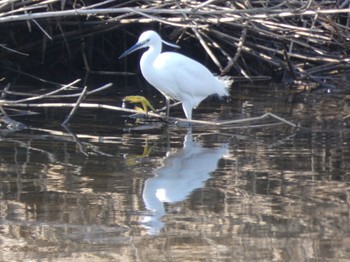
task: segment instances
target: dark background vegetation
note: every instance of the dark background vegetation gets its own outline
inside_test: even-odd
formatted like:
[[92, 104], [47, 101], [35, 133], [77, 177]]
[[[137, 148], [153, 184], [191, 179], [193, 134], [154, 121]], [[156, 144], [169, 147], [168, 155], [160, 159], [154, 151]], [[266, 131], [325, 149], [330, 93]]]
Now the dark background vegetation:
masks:
[[[1, 36], [0, 63], [1, 77], [8, 79], [19, 72], [52, 77], [80, 72], [105, 73], [114, 74], [127, 71], [135, 72], [138, 67], [139, 55], [134, 55], [122, 60], [117, 59], [122, 52], [136, 42], [141, 32], [152, 29], [160, 33], [166, 40], [178, 43], [182, 47], [179, 51], [207, 65], [213, 72], [239, 77], [253, 81], [255, 77], [265, 76], [276, 81], [311, 81], [318, 85], [333, 86], [340, 80], [336, 77], [349, 70], [349, 14], [343, 10], [349, 6], [340, 1], [215, 1], [136, 1], [103, 1], [99, 3], [95, 1], [54, 1], [46, 5], [41, 1], [13, 1], [0, 7], [1, 18], [14, 18], [14, 20], [0, 21]], [[98, 10], [86, 15], [66, 15], [51, 17], [53, 13], [70, 10], [86, 10], [88, 9]], [[334, 13], [310, 13], [318, 10], [334, 10]], [[16, 20], [17, 15], [28, 15], [27, 19]], [[30, 14], [43, 14], [39, 18], [32, 19]], [[97, 11], [110, 9], [110, 13]], [[286, 17], [282, 13], [291, 13]], [[160, 12], [152, 13], [152, 9]]]

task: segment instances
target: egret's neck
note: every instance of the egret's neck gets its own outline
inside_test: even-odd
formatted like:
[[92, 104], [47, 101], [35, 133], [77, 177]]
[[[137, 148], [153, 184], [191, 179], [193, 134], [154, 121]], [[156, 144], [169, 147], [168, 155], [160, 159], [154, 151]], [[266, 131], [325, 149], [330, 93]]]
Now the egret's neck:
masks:
[[154, 46], [150, 46], [148, 50], [143, 54], [141, 58], [140, 63], [141, 70], [144, 76], [146, 76], [149, 71], [153, 69], [153, 65], [156, 59], [159, 55], [161, 52], [161, 43], [160, 45]]

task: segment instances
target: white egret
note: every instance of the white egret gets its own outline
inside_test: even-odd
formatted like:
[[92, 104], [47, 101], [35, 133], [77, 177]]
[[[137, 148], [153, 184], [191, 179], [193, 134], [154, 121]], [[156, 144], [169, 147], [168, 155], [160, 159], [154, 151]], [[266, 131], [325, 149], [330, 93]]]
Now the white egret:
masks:
[[139, 49], [148, 47], [148, 51], [144, 52], [140, 60], [140, 65], [142, 74], [148, 82], [164, 95], [166, 99], [167, 117], [169, 116], [169, 103], [170, 99], [181, 102], [186, 118], [192, 120], [192, 109], [197, 107], [201, 101], [210, 95], [216, 94], [220, 97], [224, 96], [228, 96], [228, 91], [225, 82], [218, 79], [204, 66], [198, 62], [181, 54], [173, 52], [167, 52], [161, 53], [162, 49], [162, 43], [174, 47], [179, 48], [179, 46], [166, 42], [154, 31], [146, 31], [141, 34], [136, 44], [124, 52], [119, 58], [124, 57], [133, 52]]

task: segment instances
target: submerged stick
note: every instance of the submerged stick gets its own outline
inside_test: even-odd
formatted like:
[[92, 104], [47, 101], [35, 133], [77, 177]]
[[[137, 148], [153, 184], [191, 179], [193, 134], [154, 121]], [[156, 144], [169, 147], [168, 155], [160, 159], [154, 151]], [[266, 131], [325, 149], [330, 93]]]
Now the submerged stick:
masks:
[[71, 111], [67, 117], [62, 124], [63, 126], [67, 125], [72, 118], [73, 116], [77, 110], [82, 101], [85, 97], [87, 93], [87, 86], [85, 86], [82, 92], [75, 105], [72, 109]]
[[80, 142], [76, 134], [71, 131], [65, 124], [62, 124], [63, 127], [67, 132], [72, 137], [74, 142], [78, 145], [80, 153], [81, 153], [87, 157], [88, 155], [88, 154], [85, 149], [84, 145]]

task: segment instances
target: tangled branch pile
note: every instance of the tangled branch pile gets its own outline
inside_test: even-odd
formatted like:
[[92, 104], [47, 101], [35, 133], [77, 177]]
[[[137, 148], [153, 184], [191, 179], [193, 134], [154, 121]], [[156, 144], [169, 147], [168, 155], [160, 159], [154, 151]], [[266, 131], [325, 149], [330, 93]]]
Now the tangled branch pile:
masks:
[[[350, 13], [350, 0], [341, 1], [289, 0], [284, 1], [244, 0], [231, 1], [221, 0], [193, 1], [186, 0], [178, 1], [141, 1], [131, 0], [127, 1], [107, 0], [96, 4], [92, 1], [32, 0], [0, 0], [0, 25], [8, 34], [2, 37], [2, 48], [11, 48], [26, 54], [31, 53], [40, 46], [42, 58], [46, 55], [48, 43], [54, 44], [54, 50], [63, 45], [69, 55], [77, 51], [70, 48], [72, 42], [113, 30], [120, 31], [127, 28], [138, 36], [140, 32], [136, 26], [132, 28], [128, 25], [152, 23], [152, 27], [160, 25], [164, 35], [166, 30], [169, 39], [190, 41], [189, 37], [200, 43], [222, 74], [235, 74], [239, 73], [247, 78], [260, 75], [273, 74], [270, 72], [287, 72], [292, 80], [309, 80], [322, 84], [331, 84], [334, 76], [349, 69]], [[114, 44], [119, 52], [126, 47], [119, 37], [108, 42]], [[83, 50], [82, 56], [87, 70], [92, 63], [90, 54]], [[103, 53], [104, 46], [99, 46], [99, 56]], [[31, 37], [22, 36], [25, 30]]]

